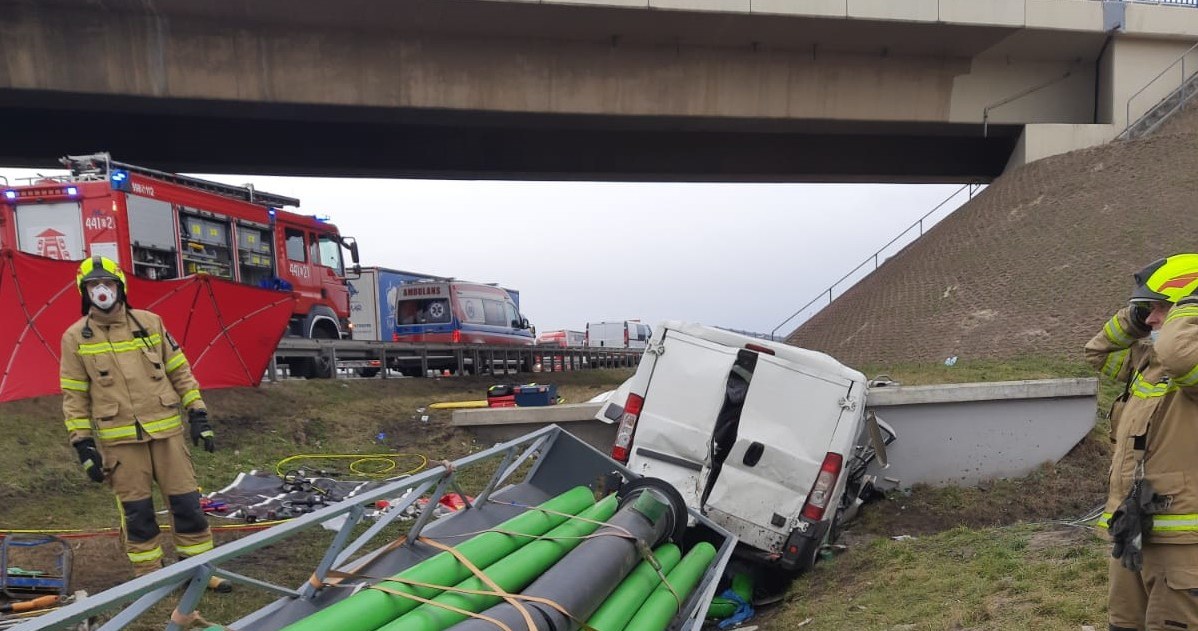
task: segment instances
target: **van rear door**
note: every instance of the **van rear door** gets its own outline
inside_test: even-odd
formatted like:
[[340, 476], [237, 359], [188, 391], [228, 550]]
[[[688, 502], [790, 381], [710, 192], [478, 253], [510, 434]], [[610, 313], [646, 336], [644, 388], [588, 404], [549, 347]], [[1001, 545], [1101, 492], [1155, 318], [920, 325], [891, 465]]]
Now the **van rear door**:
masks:
[[689, 506], [698, 507], [709, 461], [710, 442], [717, 415], [722, 406], [727, 378], [738, 350], [667, 328], [645, 389], [644, 402], [634, 439], [634, 448], [629, 460], [629, 468], [641, 475], [666, 479], [681, 493]]
[[777, 551], [781, 549], [818, 474], [842, 415], [859, 416], [859, 412], [845, 409], [841, 401], [849, 401], [854, 382], [840, 375], [827, 373], [761, 352], [757, 357], [732, 444], [717, 476], [711, 482], [705, 508], [712, 519], [736, 533], [747, 544], [763, 550]]

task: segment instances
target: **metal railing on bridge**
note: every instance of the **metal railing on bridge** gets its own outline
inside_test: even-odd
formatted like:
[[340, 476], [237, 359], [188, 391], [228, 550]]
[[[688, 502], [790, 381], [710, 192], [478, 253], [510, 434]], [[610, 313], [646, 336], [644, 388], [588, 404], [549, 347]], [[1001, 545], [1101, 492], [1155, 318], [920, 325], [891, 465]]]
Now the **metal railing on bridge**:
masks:
[[424, 344], [359, 340], [338, 340], [282, 338], [268, 369], [268, 379], [275, 381], [281, 377], [278, 366], [296, 358], [320, 358], [330, 366], [356, 370], [361, 375], [389, 377], [389, 370], [412, 376], [442, 375], [446, 370], [455, 375], [527, 372], [559, 372], [569, 370], [637, 367], [644, 349], [519, 345]]
[[[833, 302], [835, 289], [842, 286], [846, 289], [878, 269], [886, 259], [881, 257], [883, 252], [917, 229], [919, 233], [909, 241], [902, 244], [895, 253], [924, 235], [924, 223], [934, 214], [942, 209], [963, 192], [968, 192], [968, 198], [972, 199], [976, 192], [983, 185], [977, 184], [966, 184], [955, 191], [863, 261], [783, 321], [771, 331], [768, 338], [776, 340], [778, 331], [800, 315], [806, 314], [805, 318], [799, 320], [794, 326], [796, 328], [824, 307]], [[872, 260], [873, 267], [858, 276], [853, 277], [866, 268]], [[822, 302], [826, 297], [827, 303]]]
[[[1125, 107], [1126, 128], [1119, 134], [1119, 139], [1131, 139], [1146, 135], [1157, 129], [1168, 117], [1185, 106], [1188, 101], [1198, 93], [1198, 43], [1188, 49], [1128, 98]], [[1132, 119], [1133, 103], [1157, 96], [1158, 101], [1149, 107], [1136, 119]], [[1198, 0], [1188, 0], [1188, 5], [1198, 7]], [[1163, 90], [1168, 90], [1164, 96], [1160, 96]], [[1187, 70], [1187, 58], [1189, 58], [1189, 66]]]
[[[1193, 7], [1198, 8], [1198, 0], [1116, 0], [1118, 1], [1131, 2], [1137, 4], [1153, 4], [1158, 5], [1181, 6]], [[1111, 0], [1103, 0], [1107, 2]]]

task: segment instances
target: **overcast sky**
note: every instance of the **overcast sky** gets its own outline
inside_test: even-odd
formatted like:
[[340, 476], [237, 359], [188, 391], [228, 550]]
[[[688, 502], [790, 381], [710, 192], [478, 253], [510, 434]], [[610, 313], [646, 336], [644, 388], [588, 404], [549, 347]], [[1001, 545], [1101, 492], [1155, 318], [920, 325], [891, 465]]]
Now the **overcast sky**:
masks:
[[[388, 180], [209, 175], [200, 176], [234, 184], [253, 182], [258, 189], [301, 199], [300, 212], [328, 217], [344, 234], [358, 239], [363, 264], [501, 284], [520, 291], [522, 312], [542, 331], [560, 328], [583, 329], [587, 321], [638, 319], [649, 322], [676, 319], [767, 333], [955, 191], [958, 185], [712, 184], [682, 184]], [[968, 199], [963, 192], [925, 222], [925, 229]], [[10, 179], [30, 176], [31, 170], [0, 169]], [[918, 234], [917, 230], [886, 251], [886, 256]], [[793, 329], [794, 320], [779, 333]]]

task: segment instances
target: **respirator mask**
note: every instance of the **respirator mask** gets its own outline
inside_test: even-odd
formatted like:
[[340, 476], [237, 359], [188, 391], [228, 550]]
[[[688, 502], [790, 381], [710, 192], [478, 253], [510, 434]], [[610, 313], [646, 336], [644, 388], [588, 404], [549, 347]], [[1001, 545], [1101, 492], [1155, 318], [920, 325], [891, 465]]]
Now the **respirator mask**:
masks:
[[102, 285], [96, 285], [88, 289], [88, 294], [92, 303], [101, 310], [108, 311], [116, 304], [118, 295], [115, 289]]

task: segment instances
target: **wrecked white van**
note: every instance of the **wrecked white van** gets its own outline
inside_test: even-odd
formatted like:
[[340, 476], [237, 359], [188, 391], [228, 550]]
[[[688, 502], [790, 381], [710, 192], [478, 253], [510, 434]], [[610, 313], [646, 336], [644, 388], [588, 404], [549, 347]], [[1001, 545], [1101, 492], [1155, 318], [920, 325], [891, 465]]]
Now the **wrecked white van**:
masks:
[[655, 328], [636, 374], [600, 409], [596, 417], [620, 423], [611, 455], [639, 474], [668, 480], [680, 491], [689, 505], [739, 536], [748, 556], [797, 573], [813, 565], [821, 544], [836, 537], [836, 528], [853, 514], [872, 490], [874, 478], [866, 469], [875, 459], [885, 464], [885, 445], [894, 439], [894, 433], [865, 411], [866, 377], [823, 354], [696, 324], [668, 321]]

